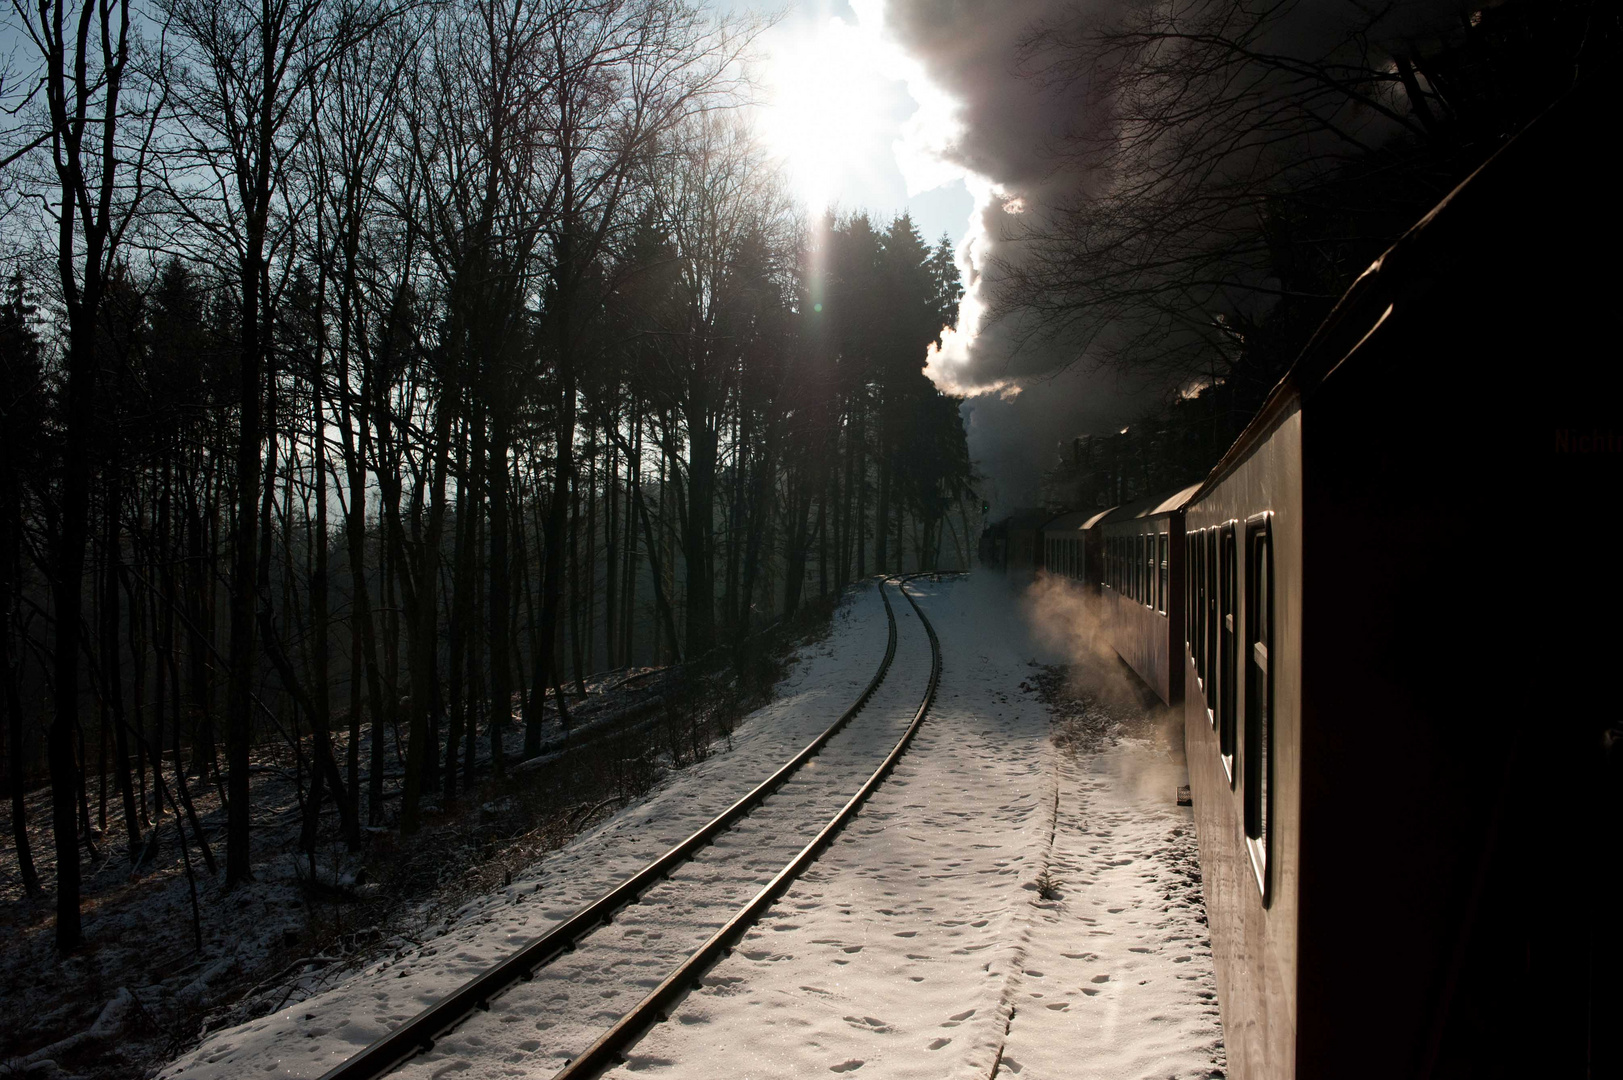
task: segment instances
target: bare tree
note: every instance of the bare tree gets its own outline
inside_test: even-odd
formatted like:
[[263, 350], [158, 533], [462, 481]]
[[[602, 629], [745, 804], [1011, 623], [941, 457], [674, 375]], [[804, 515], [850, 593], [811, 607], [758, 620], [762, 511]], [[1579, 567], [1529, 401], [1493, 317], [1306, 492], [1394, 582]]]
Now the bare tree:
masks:
[[[129, 0], [85, 0], [81, 3], [44, 1], [35, 7], [13, 0], [14, 13], [39, 58], [43, 108], [38, 135], [24, 146], [48, 146], [53, 190], [38, 197], [54, 223], [56, 275], [67, 320], [67, 346], [62, 376], [64, 448], [56, 505], [46, 519], [52, 554], [52, 596], [54, 607], [54, 712], [48, 739], [57, 863], [57, 946], [66, 953], [81, 944], [80, 870], [75, 812], [78, 770], [74, 746], [79, 717], [83, 568], [89, 530], [96, 395], [96, 337], [101, 310], [121, 242], [144, 194], [153, 102], [139, 85], [131, 93], [134, 26]], [[144, 114], [132, 111], [131, 100], [148, 108]]]
[[251, 738], [250, 688], [256, 654], [255, 637], [258, 596], [262, 507], [264, 365], [271, 268], [290, 223], [289, 169], [309, 129], [309, 87], [323, 75], [327, 63], [386, 16], [336, 0], [161, 0], [163, 9], [182, 37], [181, 58], [172, 79], [180, 132], [170, 158], [169, 182], [177, 210], [234, 265], [240, 313], [238, 427], [235, 461], [236, 518], [233, 533], [229, 684], [227, 710], [228, 815], [226, 874], [228, 886], [250, 879], [248, 761]]
[[[1248, 374], [1269, 319], [1293, 342], [1286, 321], [1310, 327], [1372, 257], [1517, 125], [1502, 109], [1484, 110], [1482, 73], [1500, 67], [1488, 46], [1490, 28], [1436, 7], [1311, 4], [1293, 0], [1181, 0], [1068, 19], [1032, 30], [1024, 55], [1029, 74], [1088, 104], [1079, 122], [1053, 146], [1056, 197], [1026, 206], [994, 275], [993, 310], [1028, 336], [1055, 339], [1155, 385], [1247, 374], [1266, 387], [1278, 373], [1273, 361]], [[1549, 85], [1517, 96], [1520, 115], [1560, 83], [1539, 72]], [[1521, 59], [1528, 72], [1539, 68], [1533, 35]], [[1581, 29], [1586, 0], [1565, 4]], [[1494, 78], [1527, 79], [1528, 74], [1496, 69]]]

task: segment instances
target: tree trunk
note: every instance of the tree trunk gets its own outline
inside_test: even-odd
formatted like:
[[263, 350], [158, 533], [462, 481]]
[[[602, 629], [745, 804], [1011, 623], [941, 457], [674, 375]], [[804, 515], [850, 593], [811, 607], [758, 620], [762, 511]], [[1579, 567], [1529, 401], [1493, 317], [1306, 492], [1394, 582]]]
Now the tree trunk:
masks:
[[249, 223], [249, 248], [241, 270], [241, 343], [238, 393], [239, 425], [235, 464], [237, 510], [233, 533], [233, 546], [228, 697], [226, 727], [228, 782], [228, 808], [226, 850], [226, 888], [251, 880], [249, 756], [251, 744], [251, 690], [255, 656], [255, 621], [261, 462], [260, 278], [265, 228], [263, 218]]
[[[509, 485], [509, 423], [504, 405], [492, 409], [487, 473], [490, 524], [488, 574], [490, 676], [489, 733], [493, 775], [500, 777], [506, 775], [502, 739], [512, 715], [512, 694], [510, 618], [510, 591], [512, 576], [509, 560], [510, 529], [508, 489]], [[548, 554], [550, 560], [553, 547], [549, 537]], [[530, 735], [526, 731], [526, 751]]]
[[121, 557], [118, 507], [121, 499], [118, 469], [109, 470], [105, 527], [101, 654], [104, 670], [104, 694], [111, 714], [114, 739], [114, 771], [124, 814], [128, 854], [133, 864], [138, 855], [142, 834], [139, 812], [131, 779], [128, 739], [122, 692], [122, 674], [119, 660], [118, 635], [120, 617], [119, 582]]

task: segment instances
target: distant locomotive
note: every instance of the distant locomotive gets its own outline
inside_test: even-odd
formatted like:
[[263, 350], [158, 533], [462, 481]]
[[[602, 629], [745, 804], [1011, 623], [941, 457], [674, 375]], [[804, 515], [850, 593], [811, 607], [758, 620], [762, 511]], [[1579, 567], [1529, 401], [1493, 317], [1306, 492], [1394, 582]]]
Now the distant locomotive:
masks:
[[[1200, 485], [1101, 514], [1060, 516], [1037, 526], [1046, 568], [1098, 590], [1101, 633], [1163, 701], [1181, 711], [1230, 1074], [1238, 1080], [1337, 1077], [1597, 1077], [1622, 1075], [1618, 895], [1610, 883], [1620, 864], [1618, 653], [1623, 577], [1614, 558], [1623, 457], [1616, 276], [1587, 260], [1620, 258], [1617, 199], [1587, 118], [1559, 107], [1523, 132], [1422, 219], [1357, 281], [1227, 454]], [[1573, 522], [1541, 528], [1511, 508], [1532, 503]], [[1554, 594], [1553, 612], [1527, 612], [1531, 594]], [[1542, 393], [1549, 416], [1530, 420]]]

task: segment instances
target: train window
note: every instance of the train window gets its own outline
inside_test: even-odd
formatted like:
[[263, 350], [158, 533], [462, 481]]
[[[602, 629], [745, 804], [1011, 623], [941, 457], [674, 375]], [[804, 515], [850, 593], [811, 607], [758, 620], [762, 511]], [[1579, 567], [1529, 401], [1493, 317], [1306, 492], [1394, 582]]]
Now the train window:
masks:
[[1194, 603], [1196, 578], [1192, 570], [1191, 552], [1194, 544], [1194, 533], [1186, 533], [1183, 557], [1185, 572], [1185, 640], [1192, 658], [1195, 639], [1195, 628], [1196, 612]]
[[1246, 602], [1245, 606], [1246, 670], [1244, 772], [1244, 827], [1256, 877], [1265, 906], [1272, 900], [1268, 885], [1271, 836], [1273, 777], [1273, 685], [1271, 679], [1270, 659], [1275, 623], [1270, 514], [1263, 513], [1248, 520], [1246, 534]]
[[1191, 639], [1191, 647], [1194, 654], [1198, 677], [1204, 690], [1206, 676], [1205, 651], [1204, 647], [1206, 619], [1205, 596], [1206, 591], [1204, 550], [1206, 530], [1200, 530], [1195, 536], [1194, 555], [1189, 565], [1189, 571], [1195, 583], [1194, 630]]
[[1152, 611], [1156, 610], [1160, 605], [1159, 582], [1159, 577], [1157, 569], [1157, 534], [1149, 532], [1146, 536], [1146, 573], [1147, 579], [1146, 604]]
[[1205, 541], [1203, 554], [1205, 593], [1203, 599], [1204, 629], [1202, 646], [1205, 654], [1206, 672], [1207, 705], [1209, 718], [1216, 724], [1217, 684], [1220, 679], [1216, 644], [1218, 631], [1217, 596], [1218, 586], [1216, 529], [1207, 529], [1205, 535]]
[[1218, 682], [1220, 746], [1232, 783], [1236, 780], [1236, 759], [1238, 755], [1236, 706], [1237, 702], [1236, 596], [1238, 575], [1235, 529], [1232, 523], [1221, 529], [1219, 554], [1220, 574], [1218, 626], [1219, 640], [1219, 667]]
[[1168, 533], [1159, 533], [1158, 538], [1158, 587], [1157, 592], [1159, 613], [1165, 614], [1167, 610], [1167, 595], [1169, 583], [1169, 563], [1170, 551], [1169, 546], [1170, 538]]
[[1149, 589], [1149, 581], [1144, 580], [1144, 533], [1139, 533], [1133, 540], [1133, 598], [1139, 603], [1144, 604], [1144, 595]]
[[1134, 599], [1139, 602], [1143, 601], [1146, 588], [1143, 571], [1144, 551], [1144, 539], [1141, 533], [1134, 537], [1133, 546], [1135, 588], [1134, 593]]
[[1158, 560], [1157, 533], [1151, 533], [1146, 536], [1147, 549], [1146, 553], [1147, 563], [1146, 571], [1149, 578], [1146, 603], [1153, 610], [1159, 608], [1161, 604], [1161, 597], [1159, 576], [1157, 570]]

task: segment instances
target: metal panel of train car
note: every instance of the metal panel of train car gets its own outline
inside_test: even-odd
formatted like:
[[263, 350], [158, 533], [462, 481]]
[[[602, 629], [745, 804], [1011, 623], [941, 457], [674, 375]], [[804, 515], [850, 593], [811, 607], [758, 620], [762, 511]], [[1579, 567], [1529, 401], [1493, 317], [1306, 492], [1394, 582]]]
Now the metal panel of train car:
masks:
[[[1556, 602], [1566, 621], [1532, 620], [1508, 598], [1526, 588], [1519, 564], [1548, 565], [1543, 549], [1523, 545], [1525, 530], [1495, 530], [1507, 496], [1585, 508], [1623, 483], [1623, 448], [1568, 464], [1525, 416], [1527, 389], [1484, 373], [1547, 364], [1532, 380], [1563, 388], [1571, 415], [1618, 407], [1616, 353], [1569, 347], [1575, 329], [1609, 325], [1615, 286], [1583, 267], [1586, 250], [1616, 250], [1620, 211], [1591, 134], [1609, 117], [1566, 115], [1558, 108], [1532, 126], [1402, 238], [1358, 281], [1186, 509], [1185, 737], [1230, 1075], [1239, 1080], [1358, 1077], [1591, 1077], [1621, 1075], [1618, 970], [1623, 965], [1607, 881], [1621, 857], [1616, 687], [1595, 675], [1615, 665], [1616, 631], [1573, 632], [1585, 617], [1623, 604], [1623, 573], [1616, 560], [1582, 559]], [[1610, 499], [1586, 536], [1616, 536]], [[1553, 633], [1563, 663], [1540, 663], [1539, 645]]]
[[1182, 505], [1198, 484], [1168, 495], [1155, 496], [1111, 511], [1100, 519], [1096, 529], [1105, 552], [1100, 611], [1100, 624], [1108, 642], [1164, 703], [1177, 704], [1182, 698], [1185, 680], [1181, 662], [1176, 661], [1182, 636], [1184, 595], [1180, 586], [1184, 553]]
[[[1246, 461], [1185, 509], [1185, 530], [1193, 572], [1187, 587], [1194, 603], [1205, 608], [1188, 621], [1191, 632], [1181, 653], [1186, 682], [1184, 733], [1230, 1074], [1250, 1078], [1294, 1077], [1298, 999], [1297, 941], [1300, 783], [1302, 543], [1301, 415], [1293, 407]], [[1255, 545], [1257, 521], [1266, 522], [1268, 581], [1259, 580]], [[1238, 598], [1253, 594], [1265, 586], [1266, 612], [1253, 603], [1224, 604], [1226, 587]], [[1266, 657], [1267, 681], [1247, 677], [1260, 653]], [[1225, 562], [1222, 547], [1230, 535], [1236, 539], [1234, 557]], [[1263, 814], [1248, 821], [1244, 808], [1255, 805]], [[1225, 640], [1252, 646], [1223, 648]], [[1265, 709], [1267, 729], [1257, 728]]]
[[1063, 514], [1047, 522], [1041, 529], [1041, 541], [1044, 553], [1043, 568], [1048, 574], [1062, 577], [1080, 584], [1088, 582], [1088, 567], [1090, 563], [1088, 548], [1089, 529], [1109, 511], [1095, 512], [1082, 511]]

